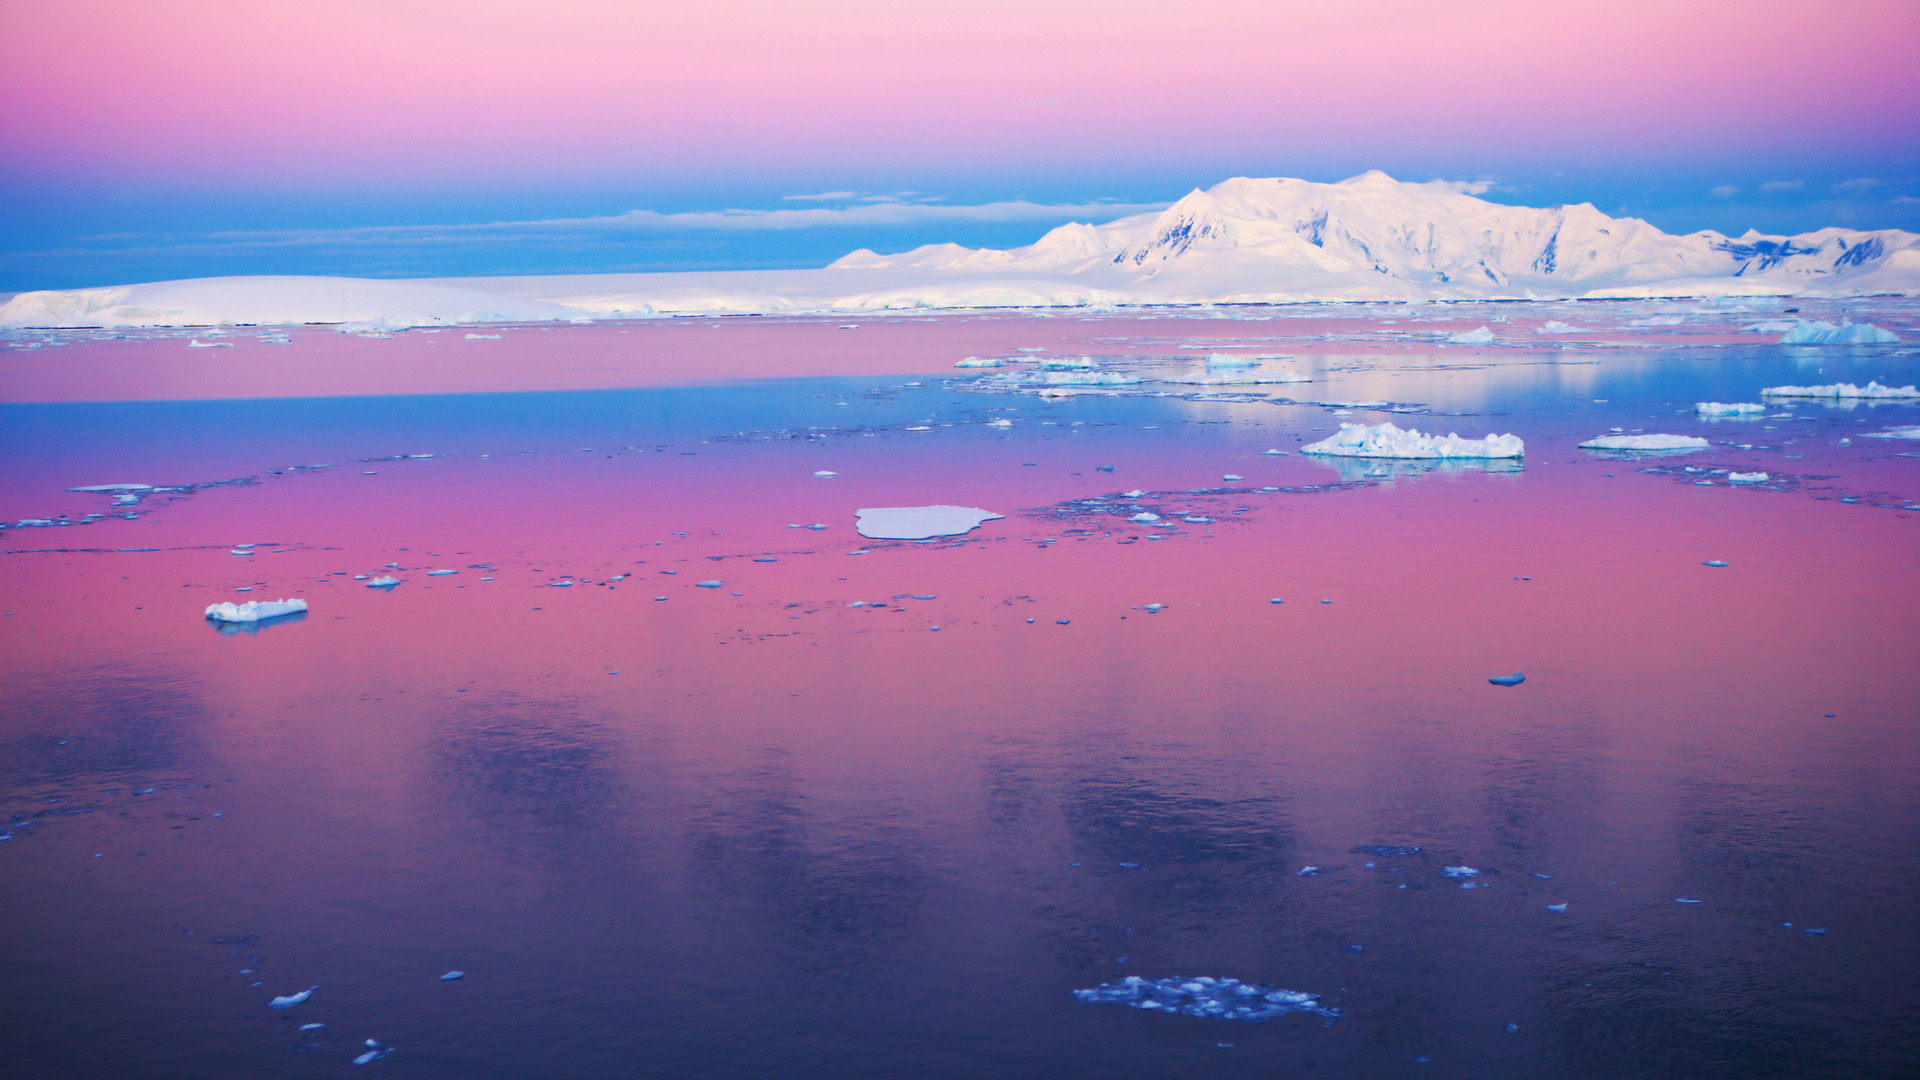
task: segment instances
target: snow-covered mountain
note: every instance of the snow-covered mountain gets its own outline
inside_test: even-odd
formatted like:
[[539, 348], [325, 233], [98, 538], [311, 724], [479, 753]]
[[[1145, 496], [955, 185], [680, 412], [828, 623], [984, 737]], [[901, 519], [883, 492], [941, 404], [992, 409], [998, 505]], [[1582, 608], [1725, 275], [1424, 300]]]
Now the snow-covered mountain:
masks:
[[1473, 197], [1444, 182], [1402, 183], [1376, 170], [1332, 185], [1293, 179], [1235, 178], [1186, 196], [1163, 211], [1130, 216], [1102, 225], [1064, 224], [1030, 246], [999, 251], [939, 243], [889, 257], [857, 250], [824, 269], [385, 281], [345, 278], [216, 278], [81, 290], [23, 293], [0, 306], [0, 326], [188, 326], [218, 324], [362, 323], [392, 325], [642, 317], [655, 314], [844, 312], [861, 310], [1186, 304], [1718, 296], [1920, 294], [1920, 235], [1897, 230], [1859, 231], [1831, 228], [1792, 237], [1704, 232], [1674, 237], [1638, 219], [1609, 217], [1588, 204], [1534, 208], [1507, 206]]
[[[1224, 301], [1280, 293], [1338, 300], [1356, 292], [1447, 298], [1620, 295], [1663, 291], [1801, 292], [1806, 291], [1907, 292], [1920, 285], [1920, 235], [1894, 230], [1863, 232], [1834, 228], [1789, 238], [1748, 233], [1736, 239], [1709, 231], [1674, 237], [1639, 219], [1608, 217], [1589, 204], [1535, 208], [1505, 206], [1462, 193], [1446, 182], [1405, 183], [1374, 170], [1339, 183], [1323, 184], [1301, 180], [1236, 178], [1189, 194], [1159, 214], [1134, 215], [1100, 226], [1064, 224], [1027, 248], [976, 251], [953, 245], [931, 245], [891, 257], [856, 251], [833, 264], [834, 268], [1047, 274], [1158, 286], [1152, 291], [1206, 293]], [[1703, 289], [1694, 284], [1724, 278], [1733, 289]]]

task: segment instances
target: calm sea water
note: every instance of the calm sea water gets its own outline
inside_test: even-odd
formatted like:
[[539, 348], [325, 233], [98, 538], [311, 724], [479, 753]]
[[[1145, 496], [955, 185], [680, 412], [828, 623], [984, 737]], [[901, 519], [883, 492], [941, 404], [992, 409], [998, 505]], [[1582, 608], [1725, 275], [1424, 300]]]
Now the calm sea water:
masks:
[[[188, 353], [183, 335], [15, 337], [0, 370], [0, 517], [72, 522], [0, 531], [0, 1074], [25, 1077], [416, 1077], [1906, 1076], [1920, 1058], [1920, 521], [1920, 443], [1868, 435], [1920, 421], [1920, 406], [1790, 405], [1754, 421], [1701, 422], [1693, 401], [1750, 401], [1776, 383], [1920, 381], [1913, 347], [1786, 349], [1736, 331], [1759, 314], [1654, 305], [1495, 306], [1416, 326], [1404, 308], [1297, 312], [1273, 319], [952, 317], [836, 323], [726, 320], [364, 338], [317, 330]], [[1258, 388], [1297, 403], [976, 392], [953, 360], [1026, 347], [1129, 364], [1271, 348], [1314, 382]], [[1297, 451], [1341, 422], [1389, 420], [1426, 430], [1522, 435], [1525, 464], [1491, 471], [1324, 464]], [[1078, 1001], [1075, 995], [1126, 978], [1225, 977], [1316, 995], [1320, 1009], [1253, 1024]], [[1006, 516], [944, 543], [862, 541], [856, 507], [974, 505]], [[1714, 445], [1683, 457], [1602, 457], [1575, 445], [1612, 428], [1705, 435]], [[306, 618], [224, 634], [200, 616], [209, 602], [307, 598]], [[1490, 350], [1406, 336], [1508, 318]], [[116, 482], [185, 487], [125, 505], [67, 488]], [[1851, 308], [1913, 340], [1911, 303]], [[1548, 316], [1582, 325], [1569, 344], [1511, 329]], [[1304, 402], [1390, 400], [1400, 414]], [[1764, 485], [1730, 486], [1725, 471], [1770, 473]], [[317, 986], [284, 1012], [267, 1000]]]

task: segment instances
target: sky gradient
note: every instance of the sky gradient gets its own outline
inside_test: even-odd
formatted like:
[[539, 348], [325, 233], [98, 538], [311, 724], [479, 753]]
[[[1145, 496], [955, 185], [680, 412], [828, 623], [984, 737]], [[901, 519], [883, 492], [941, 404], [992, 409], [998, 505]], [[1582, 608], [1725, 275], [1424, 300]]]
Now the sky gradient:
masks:
[[[1152, 205], [1232, 175], [1293, 175], [1332, 181], [1376, 166], [1404, 179], [1494, 179], [1488, 198], [1536, 205], [1582, 200], [1677, 231], [1920, 225], [1920, 4], [1913, 0], [1618, 0], [1544, 5], [1513, 0], [1150, 3], [992, 0], [940, 7], [877, 2], [648, 4], [602, 0], [337, 0], [326, 2], [68, 0], [55, 5], [0, 0], [0, 290], [223, 272], [471, 273], [819, 264], [855, 246], [901, 247], [930, 240], [1019, 244], [1059, 221], [1097, 219], [1096, 200]], [[788, 229], [686, 227], [543, 245], [350, 243], [333, 230], [807, 206], [831, 211], [886, 202], [948, 207], [1025, 203], [1047, 210], [835, 217]], [[275, 244], [225, 233], [279, 233]]]

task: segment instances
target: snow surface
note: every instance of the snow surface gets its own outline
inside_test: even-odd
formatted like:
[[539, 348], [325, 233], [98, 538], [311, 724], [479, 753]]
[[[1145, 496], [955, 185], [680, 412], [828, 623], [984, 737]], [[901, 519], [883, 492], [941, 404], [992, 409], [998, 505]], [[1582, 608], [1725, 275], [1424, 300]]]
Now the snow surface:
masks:
[[1616, 435], [1600, 436], [1579, 444], [1582, 449], [1664, 451], [1706, 449], [1710, 444], [1706, 439], [1672, 434], [1641, 434], [1637, 435]]
[[1389, 421], [1378, 425], [1343, 423], [1338, 433], [1323, 440], [1301, 447], [1301, 453], [1332, 456], [1407, 459], [1466, 459], [1516, 458], [1524, 455], [1524, 443], [1518, 436], [1490, 434], [1481, 439], [1465, 439], [1455, 434], [1432, 436], [1411, 429], [1401, 430]]
[[967, 534], [985, 521], [1002, 519], [1004, 515], [981, 509], [943, 505], [907, 507], [865, 508], [856, 510], [857, 531], [861, 536], [872, 539], [906, 539], [913, 540]]
[[1765, 388], [1761, 391], [1762, 397], [1774, 397], [1830, 399], [1920, 399], [1920, 388], [1913, 385], [1902, 387], [1888, 387], [1871, 380], [1865, 387], [1844, 383], [1813, 386], [1782, 386]]
[[1779, 340], [1778, 344], [1791, 345], [1857, 344], [1881, 344], [1898, 343], [1900, 338], [1892, 332], [1875, 326], [1844, 321], [1837, 326], [1824, 322], [1805, 320], [1795, 320], [1794, 324]]
[[1696, 413], [1702, 416], [1738, 416], [1763, 415], [1768, 407], [1759, 403], [1738, 403], [1698, 402], [1695, 406]]
[[205, 611], [205, 618], [223, 622], [249, 623], [308, 611], [308, 603], [303, 599], [284, 599], [269, 601], [248, 601], [239, 604], [225, 602], [209, 605]]
[[729, 313], [844, 313], [869, 310], [1022, 307], [1114, 308], [1121, 305], [1516, 299], [1920, 294], [1920, 235], [1898, 230], [1825, 229], [1789, 237], [1751, 232], [1734, 239], [1711, 231], [1673, 237], [1638, 219], [1609, 217], [1588, 204], [1535, 208], [1490, 203], [1439, 183], [1403, 183], [1375, 170], [1331, 185], [1286, 178], [1235, 178], [1185, 196], [1166, 209], [1099, 224], [1064, 224], [1028, 247], [996, 250], [937, 243], [892, 256], [857, 250], [823, 269], [399, 280], [323, 277], [229, 277], [20, 294], [0, 306], [0, 326], [73, 327], [359, 324], [368, 328]]

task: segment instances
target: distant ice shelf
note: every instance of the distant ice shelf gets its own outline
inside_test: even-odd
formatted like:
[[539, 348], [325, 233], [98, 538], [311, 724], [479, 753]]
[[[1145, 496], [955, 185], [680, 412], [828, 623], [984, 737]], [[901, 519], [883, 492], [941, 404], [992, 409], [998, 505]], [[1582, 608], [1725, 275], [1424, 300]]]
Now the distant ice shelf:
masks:
[[297, 598], [267, 601], [248, 601], [239, 604], [225, 602], [209, 605], [205, 611], [205, 617], [215, 621], [235, 623], [251, 623], [308, 611], [307, 600]]
[[1480, 439], [1467, 439], [1454, 434], [1436, 436], [1399, 428], [1389, 421], [1378, 425], [1343, 423], [1338, 433], [1323, 440], [1301, 447], [1301, 453], [1330, 456], [1400, 459], [1490, 459], [1517, 458], [1524, 455], [1524, 441], [1511, 434], [1490, 434]]
[[1004, 515], [982, 509], [941, 504], [926, 506], [870, 508], [856, 509], [857, 532], [863, 537], [871, 539], [897, 539], [914, 540], [967, 534], [986, 521], [1002, 519]]

